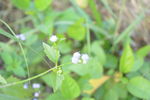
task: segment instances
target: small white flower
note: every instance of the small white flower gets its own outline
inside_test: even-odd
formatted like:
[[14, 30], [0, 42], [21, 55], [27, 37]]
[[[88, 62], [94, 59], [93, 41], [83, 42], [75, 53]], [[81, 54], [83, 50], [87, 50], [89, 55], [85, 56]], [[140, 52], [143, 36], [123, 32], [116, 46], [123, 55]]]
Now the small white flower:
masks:
[[41, 85], [38, 83], [33, 83], [32, 86], [32, 88], [40, 88]]
[[37, 98], [33, 98], [32, 100], [39, 100]]
[[58, 38], [57, 37], [56, 35], [52, 35], [50, 38], [51, 43], [52, 42], [56, 42]]
[[25, 39], [26, 41], [26, 38], [24, 34], [20, 34], [16, 35], [17, 38], [24, 41]]
[[79, 63], [80, 58], [78, 58], [72, 57], [72, 63], [75, 64]]
[[73, 55], [73, 57], [78, 58], [80, 58], [81, 54], [79, 52], [75, 52]]
[[86, 64], [89, 59], [89, 56], [86, 54], [82, 54], [82, 58], [81, 56], [83, 63], [84, 64]]
[[72, 59], [72, 63], [76, 64], [79, 63], [81, 54], [79, 52], [75, 52], [73, 55]]
[[28, 89], [28, 83], [25, 83], [23, 87], [24, 89]]
[[34, 97], [39, 97], [40, 93], [41, 92], [35, 92], [34, 95]]
[[89, 59], [89, 56], [86, 54], [82, 54], [82, 57], [81, 54], [79, 52], [75, 52], [73, 55], [72, 59], [72, 63], [75, 64], [77, 64], [83, 62], [83, 64], [86, 64]]

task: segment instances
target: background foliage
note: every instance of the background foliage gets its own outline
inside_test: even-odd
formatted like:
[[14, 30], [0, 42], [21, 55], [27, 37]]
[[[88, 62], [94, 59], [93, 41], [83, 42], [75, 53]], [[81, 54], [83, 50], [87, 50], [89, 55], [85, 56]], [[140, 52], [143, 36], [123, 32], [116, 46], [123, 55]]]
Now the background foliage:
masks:
[[[54, 0], [1, 0], [0, 3], [1, 7], [0, 22], [1, 27], [0, 28], [0, 100], [29, 100], [33, 99], [44, 100], [150, 100], [150, 66], [149, 57], [150, 49], [149, 32], [147, 23], [149, 22], [148, 16], [149, 12], [149, 6], [147, 6], [148, 0], [138, 1], [140, 0], [131, 0], [131, 2], [127, 0], [117, 1], [119, 0], [60, 0], [62, 1]], [[78, 51], [81, 53], [87, 53], [90, 58], [87, 64], [72, 64], [71, 60], [73, 53]], [[56, 35], [59, 39], [54, 43], [49, 40], [52, 35]], [[24, 34], [25, 40], [21, 40], [15, 37], [20, 34]], [[39, 83], [42, 87], [36, 89], [31, 86], [35, 83]], [[40, 90], [40, 95], [35, 98], [34, 93]], [[23, 88], [25, 83], [29, 83], [28, 89]], [[1, 12], [5, 9], [5, 5], [9, 6], [6, 12]], [[129, 7], [133, 4], [133, 8]], [[131, 13], [131, 8], [133, 12]]]

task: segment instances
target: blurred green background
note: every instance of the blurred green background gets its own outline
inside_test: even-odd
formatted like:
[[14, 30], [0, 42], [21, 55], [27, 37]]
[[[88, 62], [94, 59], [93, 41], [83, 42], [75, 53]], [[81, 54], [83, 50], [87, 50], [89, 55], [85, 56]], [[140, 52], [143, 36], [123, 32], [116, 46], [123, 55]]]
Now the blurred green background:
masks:
[[[150, 9], [149, 0], [0, 0], [0, 75], [0, 100], [149, 100], [150, 98], [150, 56], [149, 54], [150, 50]], [[61, 67], [62, 72], [60, 76], [58, 73], [58, 69], [47, 74], [30, 81], [29, 84], [27, 81], [23, 82], [22, 81], [31, 77], [31, 78], [56, 66], [52, 59], [51, 59], [45, 55], [49, 55], [44, 53], [43, 42], [59, 50], [60, 56], [57, 63], [62, 66]], [[89, 54], [90, 59], [87, 64], [70, 64], [66, 65], [66, 63], [71, 62], [72, 55], [76, 52], [79, 52], [83, 54]], [[56, 35], [58, 39], [57, 43], [53, 43], [49, 40], [52, 35]], [[40, 84], [40, 88], [34, 88], [32, 84]], [[14, 35], [21, 36], [20, 40]], [[50, 55], [54, 54], [57, 52], [50, 52]], [[27, 84], [27, 89], [23, 87]], [[40, 94], [36, 97], [35, 93]], [[18, 84], [15, 82], [22, 82]]]

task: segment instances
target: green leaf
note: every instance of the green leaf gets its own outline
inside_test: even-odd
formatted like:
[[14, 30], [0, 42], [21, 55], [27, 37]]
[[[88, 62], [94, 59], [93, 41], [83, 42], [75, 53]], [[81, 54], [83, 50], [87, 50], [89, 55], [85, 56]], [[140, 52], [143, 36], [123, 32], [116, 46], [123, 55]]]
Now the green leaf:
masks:
[[131, 71], [134, 64], [134, 57], [133, 52], [129, 44], [126, 44], [121, 57], [120, 62], [120, 67], [119, 65], [120, 69], [120, 72], [127, 73]]
[[116, 56], [109, 54], [105, 57], [107, 57], [107, 62], [106, 62], [104, 67], [107, 68], [111, 69], [115, 69], [117, 67], [118, 63], [118, 58]]
[[12, 4], [19, 8], [20, 9], [25, 10], [29, 8], [30, 6], [30, 0], [11, 0]]
[[13, 63], [13, 59], [11, 55], [11, 53], [7, 52], [3, 51], [5, 52], [1, 52], [1, 54], [0, 54], [2, 58], [2, 59], [4, 62], [4, 63], [8, 65]]
[[42, 79], [49, 87], [53, 87], [54, 88], [56, 84], [56, 73], [51, 72], [51, 73], [43, 76]]
[[76, 73], [81, 76], [88, 75], [90, 75], [91, 78], [98, 78], [102, 76], [103, 72], [103, 67], [100, 63], [98, 59], [94, 58], [90, 58], [90, 59], [87, 64], [78, 64], [70, 66], [70, 70]]
[[141, 68], [144, 62], [144, 57], [149, 54], [147, 53], [150, 53], [150, 45], [146, 45], [148, 46], [145, 46], [139, 49], [136, 53], [136, 57], [134, 67], [133, 66], [132, 71], [136, 71]]
[[48, 7], [52, 2], [52, 0], [35, 0], [34, 3], [35, 1], [35, 5], [38, 10], [41, 11], [45, 10], [47, 7], [48, 9]]
[[7, 84], [6, 80], [0, 75], [0, 83], [5, 84]]
[[99, 42], [93, 42], [91, 47], [91, 51], [99, 60], [99, 61], [102, 65], [105, 64], [106, 60], [106, 55], [103, 49], [100, 45]]
[[61, 89], [62, 95], [66, 98], [70, 100], [75, 98], [79, 96], [80, 94], [80, 90], [79, 86], [75, 80], [71, 77], [67, 75], [66, 75], [64, 80], [63, 81]]
[[60, 55], [59, 51], [58, 51], [53, 47], [52, 47], [45, 43], [43, 43], [44, 51], [45, 53], [49, 59], [50, 60], [54, 62], [55, 64], [58, 60]]
[[18, 76], [25, 77], [26, 76], [26, 72], [22, 66], [19, 66], [13, 70], [14, 74]]
[[61, 97], [61, 100], [67, 100], [69, 99], [65, 99], [60, 92], [56, 92], [52, 94], [45, 99], [48, 100], [60, 100]]
[[97, 24], [100, 26], [102, 25], [102, 20], [101, 13], [98, 11], [97, 6], [94, 0], [89, 0], [89, 4], [91, 11], [92, 9], [92, 14]]
[[54, 91], [56, 91], [61, 88], [62, 82], [64, 78], [64, 76], [62, 75], [57, 75], [56, 73], [52, 72], [51, 73], [46, 75], [42, 77], [43, 80], [46, 84], [54, 89]]
[[119, 100], [117, 92], [111, 89], [104, 95], [104, 100]]
[[140, 76], [136, 76], [138, 77], [135, 77], [129, 80], [129, 82], [127, 86], [128, 91], [133, 95], [140, 98], [145, 99], [150, 99], [150, 81], [149, 81], [146, 79]]
[[[34, 89], [25, 89], [23, 88], [23, 84], [17, 84], [19, 85], [14, 85], [10, 87], [1, 88], [1, 91], [5, 94], [16, 97], [17, 99], [17, 97], [21, 99], [22, 100], [27, 99], [27, 98], [32, 96], [33, 90]], [[14, 77], [9, 77], [7, 80], [8, 83], [16, 82], [20, 80]]]
[[94, 100], [96, 99], [85, 97], [83, 98], [81, 99], [83, 100]]
[[136, 54], [138, 55], [136, 56], [143, 58], [150, 53], [150, 45], [146, 45], [148, 46], [145, 46], [139, 49]]
[[[9, 95], [4, 94], [0, 94], [0, 100], [21, 100], [19, 98]], [[25, 100], [24, 98], [23, 100]]]
[[68, 28], [68, 33], [67, 31], [68, 36], [76, 40], [79, 40], [80, 41], [84, 39], [85, 37], [86, 30], [84, 26], [83, 27], [84, 21], [84, 19], [79, 19], [79, 20]]

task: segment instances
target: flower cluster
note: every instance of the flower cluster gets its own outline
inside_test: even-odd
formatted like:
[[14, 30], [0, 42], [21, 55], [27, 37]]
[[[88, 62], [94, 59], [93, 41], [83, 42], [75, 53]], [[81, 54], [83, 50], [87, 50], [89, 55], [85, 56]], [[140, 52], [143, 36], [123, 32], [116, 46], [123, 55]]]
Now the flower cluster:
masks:
[[89, 59], [89, 58], [88, 54], [80, 54], [79, 52], [75, 52], [73, 55], [72, 59], [72, 63], [75, 64], [81, 63], [86, 64]]
[[33, 83], [32, 86], [32, 88], [40, 88], [41, 85], [38, 83]]
[[52, 35], [49, 40], [52, 42], [56, 42], [58, 39], [56, 35]]
[[[39, 83], [33, 83], [32, 86], [33, 89], [39, 89], [41, 86], [41, 84]], [[31, 100], [38, 100], [39, 94], [40, 96], [40, 91], [38, 91], [33, 94], [34, 96], [35, 97]], [[24, 89], [28, 89], [29, 88], [29, 84], [27, 83], [25, 83], [23, 87]]]
[[20, 34], [16, 35], [17, 38], [24, 41], [25, 39], [26, 41], [26, 36], [23, 34]]

